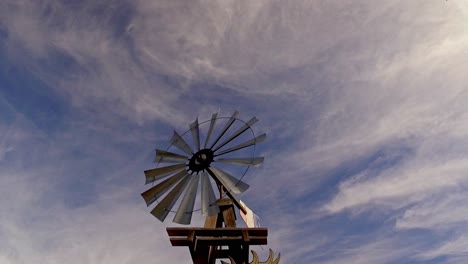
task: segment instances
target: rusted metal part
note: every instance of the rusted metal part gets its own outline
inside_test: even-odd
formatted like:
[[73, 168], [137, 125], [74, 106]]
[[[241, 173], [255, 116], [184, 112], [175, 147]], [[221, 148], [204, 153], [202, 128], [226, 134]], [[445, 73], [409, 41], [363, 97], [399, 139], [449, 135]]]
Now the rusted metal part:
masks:
[[[270, 248], [269, 251], [269, 256], [266, 262], [260, 262], [258, 256], [258, 255], [255, 251], [251, 250], [253, 257], [252, 263], [251, 261], [250, 264], [279, 264], [280, 259], [281, 255], [280, 252], [276, 258], [275, 260], [274, 257], [274, 253]], [[225, 262], [226, 261], [221, 261], [222, 264], [237, 264], [230, 256], [230, 259], [231, 263]], [[241, 264], [245, 264], [243, 263], [238, 263]]]

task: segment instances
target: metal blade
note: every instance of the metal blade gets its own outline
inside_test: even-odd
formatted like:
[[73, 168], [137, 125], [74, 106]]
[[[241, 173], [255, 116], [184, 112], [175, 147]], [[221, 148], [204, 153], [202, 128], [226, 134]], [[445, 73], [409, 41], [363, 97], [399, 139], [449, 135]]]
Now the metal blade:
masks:
[[206, 170], [210, 170], [223, 185], [231, 192], [233, 192], [237, 194], [239, 194], [246, 191], [249, 187], [249, 185], [242, 181], [236, 178], [221, 170], [214, 167], [211, 167]]
[[183, 170], [169, 178], [154, 186], [141, 194], [147, 205], [148, 206], [158, 199], [160, 197], [165, 193], [176, 183], [182, 179], [187, 173], [185, 170]]
[[199, 130], [198, 117], [195, 122], [191, 124], [190, 125], [190, 129], [198, 152], [200, 149], [200, 145]]
[[234, 151], [248, 147], [254, 145], [263, 141], [266, 139], [266, 134], [263, 134], [253, 139], [247, 141], [238, 145], [215, 154], [215, 156], [220, 156]]
[[217, 146], [213, 151], [216, 151], [224, 146], [230, 142], [248, 129], [259, 120], [255, 117], [254, 117], [250, 120], [240, 128], [228, 138]]
[[174, 153], [162, 150], [156, 149], [156, 155], [154, 161], [155, 163], [164, 162], [180, 162], [188, 160], [188, 157]]
[[240, 165], [258, 165], [264, 162], [264, 157], [255, 157], [253, 158], [230, 158], [220, 159], [214, 160], [217, 162], [233, 164]]
[[237, 115], [238, 115], [238, 111], [235, 111], [221, 132], [211, 146], [210, 149], [212, 149], [221, 138], [226, 132], [234, 122]]
[[174, 217], [173, 222], [186, 225], [190, 224], [192, 216], [194, 205], [198, 187], [199, 180], [200, 176], [198, 175], [193, 175], [190, 183], [177, 211], [175, 216]]
[[155, 216], [157, 218], [162, 222], [164, 221], [167, 216], [185, 188], [191, 175], [186, 175], [161, 201], [151, 212], [151, 214]]
[[194, 151], [192, 149], [180, 135], [179, 135], [175, 130], [172, 138], [170, 142], [172, 144], [189, 155], [193, 155]]
[[207, 148], [207, 145], [211, 136], [212, 132], [216, 122], [217, 114], [219, 113], [215, 113], [214, 115], [213, 113], [210, 123], [210, 125], [206, 139], [204, 144], [204, 148]]
[[211, 216], [219, 213], [219, 208], [216, 204], [216, 197], [207, 173], [206, 172], [202, 172], [201, 179], [201, 193], [202, 213], [203, 217], [207, 215]]
[[147, 184], [155, 181], [169, 175], [175, 171], [183, 169], [185, 169], [186, 165], [185, 163], [182, 163], [174, 165], [153, 169], [144, 171], [146, 179], [145, 185], [146, 184]]

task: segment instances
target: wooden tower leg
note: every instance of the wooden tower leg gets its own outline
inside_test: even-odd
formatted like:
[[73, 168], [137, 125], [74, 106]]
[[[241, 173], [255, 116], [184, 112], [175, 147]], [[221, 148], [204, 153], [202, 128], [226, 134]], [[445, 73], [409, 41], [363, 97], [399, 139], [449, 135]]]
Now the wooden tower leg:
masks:
[[[227, 198], [219, 199], [217, 203], [221, 211], [216, 215], [206, 217], [204, 228], [215, 228], [232, 227], [236, 227], [236, 218], [234, 209], [234, 205], [231, 199]], [[210, 246], [208, 252], [208, 264], [214, 264], [216, 260], [216, 256], [219, 246]], [[234, 254], [235, 256], [239, 255], [238, 253]], [[237, 261], [235, 263], [243, 263]], [[237, 251], [237, 247], [235, 250]]]
[[[206, 217], [204, 227], [207, 228], [213, 228], [232, 227], [236, 227], [236, 218], [234, 209], [234, 205], [231, 199], [227, 198], [224, 198], [217, 201], [220, 211], [217, 215], [209, 216]], [[224, 227], [223, 225], [224, 222]]]

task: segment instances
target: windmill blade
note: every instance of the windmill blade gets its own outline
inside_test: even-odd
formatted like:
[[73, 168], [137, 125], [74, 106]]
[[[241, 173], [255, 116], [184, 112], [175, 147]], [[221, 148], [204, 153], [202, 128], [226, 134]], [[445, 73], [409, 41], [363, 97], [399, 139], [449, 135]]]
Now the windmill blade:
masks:
[[172, 138], [170, 142], [172, 144], [189, 155], [191, 155], [195, 152], [192, 149], [180, 135], [179, 135], [175, 130]]
[[183, 170], [169, 178], [154, 186], [141, 194], [147, 205], [148, 206], [150, 205], [170, 189], [173, 185], [179, 181], [185, 176], [188, 174], [185, 170]]
[[169, 175], [175, 171], [183, 169], [185, 169], [186, 165], [185, 163], [182, 163], [174, 165], [153, 169], [144, 171], [146, 179], [145, 185], [146, 184], [147, 184], [155, 181]]
[[162, 222], [164, 221], [167, 216], [185, 188], [190, 178], [190, 175], [186, 175], [161, 201], [151, 212], [151, 214], [155, 216], [157, 218]]
[[234, 122], [237, 115], [238, 115], [238, 111], [235, 111], [231, 117], [228, 121], [223, 129], [211, 146], [210, 149], [212, 149], [221, 138], [226, 132]]
[[155, 163], [164, 162], [180, 162], [187, 161], [189, 157], [162, 150], [156, 149], [156, 155], [154, 161]]
[[190, 124], [190, 129], [198, 152], [200, 150], [200, 146], [199, 129], [198, 118], [197, 118], [194, 123]]
[[216, 197], [207, 173], [206, 172], [202, 172], [201, 177], [201, 191], [202, 215], [205, 216], [207, 215], [210, 216], [217, 214], [220, 212], [219, 208], [216, 204]]
[[217, 162], [232, 164], [241, 165], [258, 165], [264, 162], [264, 157], [254, 157], [252, 158], [227, 158], [214, 160]]
[[193, 175], [189, 185], [186, 192], [174, 217], [173, 222], [186, 225], [190, 224], [192, 216], [194, 205], [198, 187], [199, 180], [200, 176], [197, 174], [198, 175]]
[[213, 114], [210, 122], [210, 126], [208, 132], [204, 145], [204, 148], [207, 148], [207, 145], [211, 136], [212, 132], [216, 122], [217, 114], [219, 113], [214, 113], [216, 114]]
[[255, 117], [254, 117], [246, 123], [240, 128], [235, 132], [228, 138], [217, 146], [213, 151], [216, 151], [224, 146], [236, 138], [248, 129], [259, 120]]
[[215, 156], [220, 156], [234, 151], [248, 147], [254, 145], [263, 141], [266, 139], [266, 134], [263, 134], [253, 139], [247, 141], [238, 145], [215, 154]]
[[221, 170], [214, 167], [211, 167], [207, 169], [207, 170], [212, 172], [215, 177], [231, 192], [238, 194], [245, 192], [249, 187], [250, 186], [246, 183], [236, 178]]

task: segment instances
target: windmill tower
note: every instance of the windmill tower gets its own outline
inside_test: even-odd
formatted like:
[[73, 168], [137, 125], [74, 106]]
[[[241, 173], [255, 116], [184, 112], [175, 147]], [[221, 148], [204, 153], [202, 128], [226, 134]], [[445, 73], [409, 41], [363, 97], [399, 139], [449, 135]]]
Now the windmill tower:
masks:
[[[181, 135], [174, 131], [170, 147], [166, 150], [156, 149], [156, 158], [157, 168], [145, 171], [146, 184], [154, 184], [151, 188], [141, 194], [148, 206], [156, 202], [158, 203], [150, 213], [163, 222], [170, 212], [175, 212], [173, 222], [185, 225], [190, 225], [198, 193], [200, 202], [200, 210], [205, 219], [204, 227], [196, 228], [188, 228], [172, 227], [166, 229], [173, 246], [188, 246], [194, 264], [214, 264], [217, 259], [230, 259], [231, 263], [242, 264], [248, 264], [249, 245], [267, 245], [268, 229], [256, 227], [247, 221], [248, 228], [237, 227], [235, 210], [238, 209], [243, 218], [253, 219], [252, 213], [243, 202], [237, 199], [234, 195], [245, 192], [250, 186], [242, 180], [250, 166], [260, 165], [263, 161], [264, 157], [255, 157], [255, 146], [266, 139], [266, 133], [256, 137], [251, 127], [259, 120], [254, 117], [245, 122], [237, 118], [237, 110], [229, 117], [219, 117], [216, 112], [209, 120], [199, 123], [197, 119], [192, 123], [187, 131]], [[239, 179], [225, 171], [231, 166], [246, 166]], [[279, 263], [280, 255], [273, 261], [273, 253], [270, 249], [270, 256], [268, 262], [258, 262], [257, 254], [252, 250], [254, 263]], [[202, 125], [208, 125], [207, 131], [200, 129]], [[217, 123], [225, 123], [221, 129], [216, 126]], [[218, 198], [213, 187], [219, 192]], [[167, 163], [171, 164], [167, 166], [158, 166]], [[205, 138], [202, 146], [201, 138]], [[191, 133], [191, 138], [185, 135]], [[169, 151], [172, 146], [174, 150]]]

